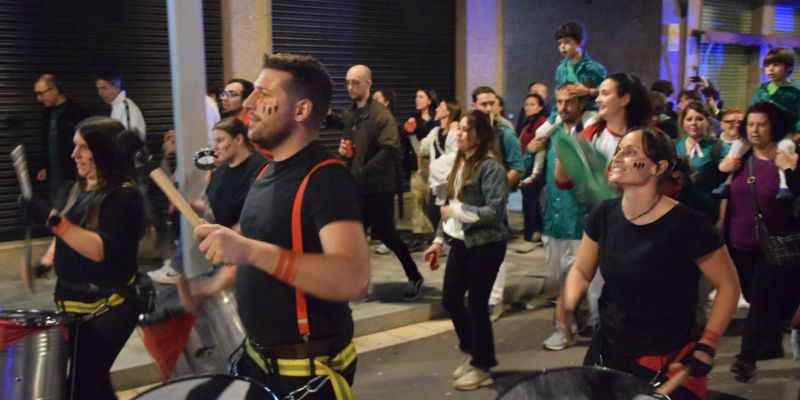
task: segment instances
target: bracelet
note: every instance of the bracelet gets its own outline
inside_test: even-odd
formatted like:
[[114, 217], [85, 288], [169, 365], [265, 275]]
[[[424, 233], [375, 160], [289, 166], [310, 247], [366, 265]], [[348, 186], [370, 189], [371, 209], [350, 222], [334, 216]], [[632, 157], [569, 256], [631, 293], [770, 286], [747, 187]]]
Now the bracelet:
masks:
[[70, 221], [65, 218], [60, 218], [57, 224], [53, 225], [51, 229], [55, 236], [60, 238], [69, 230], [71, 229], [73, 225]]
[[298, 269], [296, 259], [296, 254], [288, 249], [280, 249], [279, 255], [273, 275], [277, 279], [288, 284], [292, 284], [296, 278]]
[[708, 343], [710, 344], [708, 345], [715, 347], [718, 343], [721, 338], [721, 335], [711, 330], [707, 329], [705, 329], [702, 336], [701, 335], [700, 341], [704, 341]]

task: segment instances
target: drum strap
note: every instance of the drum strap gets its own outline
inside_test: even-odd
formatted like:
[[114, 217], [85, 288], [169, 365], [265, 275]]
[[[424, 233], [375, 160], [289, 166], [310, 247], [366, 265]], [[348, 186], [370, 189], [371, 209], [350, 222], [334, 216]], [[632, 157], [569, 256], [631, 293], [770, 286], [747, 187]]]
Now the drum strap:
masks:
[[[291, 220], [292, 252], [296, 254], [303, 254], [302, 216], [301, 213], [304, 196], [308, 183], [312, 174], [321, 168], [330, 165], [343, 165], [342, 161], [335, 159], [328, 159], [322, 161], [313, 167], [306, 175], [301, 183], [295, 196], [292, 209]], [[295, 288], [296, 313], [297, 317], [298, 332], [304, 342], [308, 342], [310, 338], [310, 327], [308, 318], [307, 301], [305, 294], [301, 291]], [[256, 180], [262, 177], [269, 170], [270, 163], [265, 166], [257, 175]]]
[[337, 400], [352, 400], [353, 398], [349, 382], [339, 373], [345, 369], [356, 359], [357, 355], [354, 343], [350, 342], [342, 351], [333, 357], [323, 356], [300, 359], [286, 359], [266, 358], [260, 353], [256, 349], [249, 339], [245, 343], [246, 352], [263, 371], [289, 377], [300, 377], [323, 376], [329, 378]]

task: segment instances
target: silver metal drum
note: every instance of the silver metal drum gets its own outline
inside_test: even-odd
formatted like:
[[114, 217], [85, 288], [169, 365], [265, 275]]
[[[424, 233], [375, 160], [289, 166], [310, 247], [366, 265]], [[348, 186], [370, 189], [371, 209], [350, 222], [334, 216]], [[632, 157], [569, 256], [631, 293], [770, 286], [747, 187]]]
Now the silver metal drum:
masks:
[[206, 301], [197, 317], [183, 352], [183, 356], [179, 359], [172, 376], [180, 376], [200, 374], [227, 374], [229, 370], [228, 357], [241, 345], [245, 336], [244, 329], [239, 318], [234, 295], [231, 291], [223, 291], [223, 292]]
[[70, 320], [54, 312], [0, 309], [0, 329], [4, 332], [0, 336], [4, 342], [0, 347], [0, 399], [9, 400], [54, 399], [67, 399], [66, 382], [71, 351], [68, 339]]
[[266, 386], [247, 378], [222, 375], [205, 375], [203, 376], [192, 376], [173, 380], [153, 388], [135, 397], [134, 400], [161, 400], [165, 399], [172, 400], [279, 400]]

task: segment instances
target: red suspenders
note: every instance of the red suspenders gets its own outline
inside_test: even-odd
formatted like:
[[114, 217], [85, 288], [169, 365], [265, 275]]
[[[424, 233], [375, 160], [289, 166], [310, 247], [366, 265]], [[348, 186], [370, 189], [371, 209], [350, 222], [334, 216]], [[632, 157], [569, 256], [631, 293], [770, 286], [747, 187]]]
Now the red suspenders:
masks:
[[[296, 254], [303, 254], [303, 249], [302, 226], [301, 215], [303, 198], [311, 175], [319, 169], [326, 166], [336, 164], [343, 165], [342, 161], [335, 159], [328, 159], [322, 161], [312, 168], [302, 181], [299, 187], [293, 203], [291, 218], [292, 252]], [[309, 341], [310, 329], [308, 316], [306, 296], [302, 291], [295, 289], [296, 310], [298, 331], [304, 342]], [[256, 181], [266, 172], [270, 164], [267, 164], [256, 177]]]

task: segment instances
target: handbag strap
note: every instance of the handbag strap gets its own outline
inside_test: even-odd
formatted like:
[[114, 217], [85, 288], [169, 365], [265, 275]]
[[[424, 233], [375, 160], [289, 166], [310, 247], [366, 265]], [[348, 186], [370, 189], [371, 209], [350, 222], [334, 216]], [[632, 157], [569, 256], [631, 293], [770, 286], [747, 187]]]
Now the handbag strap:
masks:
[[756, 181], [757, 180], [754, 174], [753, 159], [755, 155], [751, 155], [748, 159], [748, 173], [749, 175], [747, 179], [748, 186], [750, 189], [751, 194], [751, 198], [754, 204], [756, 213], [756, 218], [757, 222], [763, 223], [765, 228], [769, 229], [764, 218], [763, 217], [763, 213], [757, 200]]

